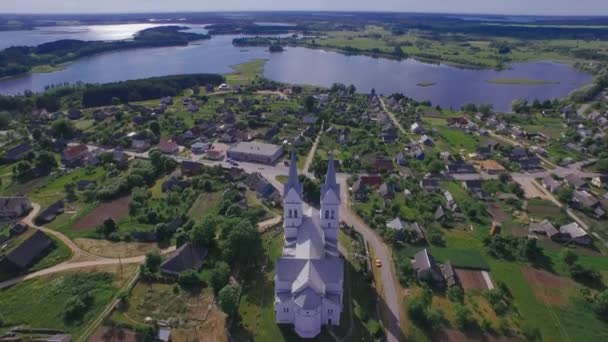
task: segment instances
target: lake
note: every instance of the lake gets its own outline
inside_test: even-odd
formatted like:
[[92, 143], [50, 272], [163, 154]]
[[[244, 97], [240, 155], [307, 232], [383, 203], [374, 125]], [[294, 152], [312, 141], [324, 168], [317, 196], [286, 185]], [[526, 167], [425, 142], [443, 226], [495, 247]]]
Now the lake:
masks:
[[[296, 47], [291, 47], [280, 53], [269, 53], [266, 48], [258, 47], [239, 48], [232, 46], [231, 41], [237, 36], [216, 36], [210, 40], [197, 42], [189, 46], [140, 49], [107, 53], [73, 62], [63, 70], [51, 73], [29, 74], [22, 77], [0, 81], [0, 94], [18, 94], [26, 90], [43, 91], [47, 85], [70, 82], [102, 83], [157, 76], [192, 73], [229, 73], [232, 66], [259, 58], [268, 59], [264, 73], [266, 77], [281, 82], [322, 86], [329, 86], [335, 82], [355, 85], [360, 92], [369, 92], [373, 87], [380, 95], [398, 92], [418, 100], [427, 100], [446, 108], [457, 108], [466, 103], [491, 103], [497, 110], [508, 111], [513, 100], [519, 98], [543, 100], [566, 96], [573, 90], [593, 80], [590, 75], [578, 71], [568, 65], [547, 61], [530, 62], [513, 64], [511, 69], [503, 71], [464, 69], [442, 64], [425, 63], [412, 59], [399, 61], [363, 56], [348, 56], [334, 52]], [[519, 78], [554, 81], [554, 83], [528, 85], [487, 83], [496, 78]], [[104, 34], [98, 32], [97, 37], [119, 37], [118, 28]], [[122, 37], [134, 35], [135, 27], [131, 26], [120, 33]], [[423, 87], [417, 84], [429, 82], [435, 85]], [[58, 34], [55, 39], [66, 38]], [[90, 34], [70, 32], [66, 34]], [[5, 35], [16, 31], [0, 33]]]

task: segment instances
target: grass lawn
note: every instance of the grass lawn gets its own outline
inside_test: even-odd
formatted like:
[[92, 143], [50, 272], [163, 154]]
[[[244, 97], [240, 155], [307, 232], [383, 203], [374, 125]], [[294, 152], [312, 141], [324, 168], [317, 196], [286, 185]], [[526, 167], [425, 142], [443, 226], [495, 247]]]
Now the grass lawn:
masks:
[[188, 212], [188, 215], [194, 219], [198, 220], [206, 215], [211, 212], [216, 212], [217, 208], [222, 200], [223, 196], [222, 192], [215, 192], [211, 193], [201, 193], [192, 206]]
[[547, 218], [555, 218], [562, 214], [562, 209], [558, 207], [552, 202], [542, 199], [534, 198], [527, 200], [527, 206], [526, 208], [530, 216], [538, 220], [541, 220]]
[[[176, 341], [190, 341], [194, 335], [204, 340], [215, 341], [227, 341], [225, 330], [226, 315], [214, 304], [214, 295], [212, 290], [207, 288], [195, 293], [190, 293], [180, 289], [176, 290], [177, 286], [169, 283], [151, 283], [140, 281], [131, 290], [127, 305], [113, 312], [110, 321], [128, 326], [136, 326], [144, 323], [147, 316], [158, 320], [167, 319], [176, 319], [176, 323], [172, 325], [172, 338]], [[201, 317], [207, 317], [203, 321]]]
[[[3, 315], [6, 326], [26, 325], [35, 328], [46, 328], [63, 330], [71, 334], [77, 339], [89, 321], [98, 316], [101, 311], [113, 297], [117, 288], [114, 283], [115, 279], [112, 274], [103, 272], [87, 272], [79, 271], [75, 273], [66, 273], [33, 279], [21, 283], [13, 287], [0, 291], [0, 311]], [[90, 295], [92, 300], [78, 317], [72, 320], [64, 319], [64, 313], [68, 301], [76, 296], [80, 297], [86, 294]]]
[[48, 177], [47, 182], [38, 188], [29, 195], [32, 202], [37, 203], [41, 205], [42, 210], [53, 203], [65, 197], [65, 192], [64, 188], [66, 184], [80, 181], [81, 180], [88, 180], [100, 183], [101, 178], [105, 175], [106, 171], [102, 167], [90, 168], [78, 168], [67, 173], [57, 175]]
[[257, 59], [250, 62], [232, 66], [235, 72], [225, 75], [227, 83], [233, 86], [236, 85], [246, 85], [251, 83], [255, 77], [263, 72], [266, 60], [262, 59]]

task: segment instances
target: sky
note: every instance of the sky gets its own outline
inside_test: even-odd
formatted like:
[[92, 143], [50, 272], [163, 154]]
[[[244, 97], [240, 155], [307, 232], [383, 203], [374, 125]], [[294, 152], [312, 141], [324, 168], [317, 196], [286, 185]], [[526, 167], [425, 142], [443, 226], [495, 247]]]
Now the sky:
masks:
[[0, 13], [118, 13], [151, 12], [210, 11], [256, 11], [273, 10], [344, 11], [380, 11], [413, 12], [468, 13], [542, 15], [608, 15], [608, 0], [307, 0], [303, 1], [281, 0], [0, 0]]

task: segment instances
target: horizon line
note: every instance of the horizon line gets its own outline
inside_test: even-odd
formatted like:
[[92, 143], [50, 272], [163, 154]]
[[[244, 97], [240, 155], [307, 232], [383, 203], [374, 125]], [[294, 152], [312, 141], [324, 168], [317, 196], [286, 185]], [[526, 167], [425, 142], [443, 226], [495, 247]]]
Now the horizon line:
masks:
[[355, 13], [359, 14], [363, 13], [394, 14], [411, 14], [450, 15], [473, 16], [497, 16], [536, 17], [590, 17], [599, 18], [604, 17], [608, 18], [608, 14], [529, 14], [507, 13], [469, 12], [437, 12], [415, 11], [401, 11], [379, 10], [306, 10], [302, 9], [286, 10], [261, 10], [218, 10], [204, 11], [200, 10], [160, 11], [124, 12], [125, 11], [91, 12], [52, 12], [48, 13], [38, 12], [0, 12], [0, 16], [9, 15], [45, 15], [49, 16], [56, 15], [112, 15], [121, 14], [125, 15], [168, 14], [216, 14], [239, 13], [333, 13]]

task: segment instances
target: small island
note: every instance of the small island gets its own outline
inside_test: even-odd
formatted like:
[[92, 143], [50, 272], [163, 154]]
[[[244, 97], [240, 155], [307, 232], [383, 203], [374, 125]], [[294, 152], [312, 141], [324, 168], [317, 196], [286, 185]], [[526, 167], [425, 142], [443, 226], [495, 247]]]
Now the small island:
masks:
[[430, 81], [420, 81], [422, 82], [418, 82], [416, 85], [420, 87], [428, 87], [432, 86], [436, 84], [436, 82]]
[[284, 49], [282, 45], [278, 44], [273, 44], [269, 46], [269, 52], [273, 53], [280, 52], [284, 51]]
[[488, 83], [496, 84], [515, 85], [536, 85], [555, 84], [559, 84], [559, 81], [543, 80], [534, 79], [520, 78], [494, 78], [496, 79], [487, 80]]

